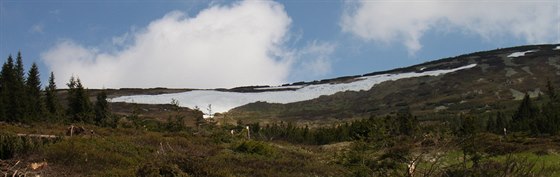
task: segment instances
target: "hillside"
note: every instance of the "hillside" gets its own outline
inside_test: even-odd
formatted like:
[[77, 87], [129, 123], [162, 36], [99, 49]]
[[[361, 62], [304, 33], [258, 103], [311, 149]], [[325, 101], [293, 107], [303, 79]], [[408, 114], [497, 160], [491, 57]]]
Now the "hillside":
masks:
[[[374, 75], [390, 73], [419, 72], [436, 69], [451, 68], [468, 64], [478, 64], [474, 67], [435, 77], [417, 77], [385, 82], [374, 86], [370, 90], [357, 92], [346, 92], [307, 101], [282, 105], [278, 104], [255, 103], [236, 108], [229, 113], [243, 117], [274, 117], [295, 120], [302, 118], [314, 120], [327, 119], [338, 119], [368, 117], [372, 115], [382, 115], [392, 113], [401, 109], [408, 108], [420, 115], [441, 115], [449, 114], [453, 115], [460, 112], [481, 113], [508, 108], [515, 101], [523, 98], [524, 93], [529, 93], [531, 97], [536, 97], [544, 91], [548, 79], [555, 84], [560, 83], [560, 50], [554, 45], [539, 45], [535, 46], [525, 46], [481, 52], [438, 60], [414, 66], [384, 72], [372, 73], [365, 75]], [[260, 110], [275, 110], [269, 112]]]
[[[476, 53], [434, 61], [414, 66], [387, 71], [311, 82], [302, 82], [273, 87], [263, 86], [205, 90], [156, 88], [146, 89], [84, 89], [79, 81], [76, 88], [46, 90], [46, 98], [51, 92], [61, 104], [54, 111], [40, 114], [34, 119], [23, 116], [6, 116], [0, 123], [0, 173], [6, 176], [280, 176], [353, 176], [357, 177], [378, 176], [430, 176], [438, 177], [461, 176], [560, 176], [560, 98], [559, 94], [560, 48], [557, 44], [516, 47]], [[215, 118], [203, 119], [204, 112]], [[207, 110], [204, 104], [213, 104], [212, 109]], [[228, 110], [228, 112], [211, 114], [218, 110]], [[14, 111], [15, 105], [4, 110]], [[13, 94], [18, 89], [6, 90]], [[84, 108], [80, 113], [76, 108]]]
[[178, 99], [182, 106], [193, 108], [198, 107], [204, 111], [211, 104], [214, 112], [228, 112], [219, 116], [252, 121], [282, 120], [297, 121], [311, 121], [320, 123], [369, 117], [371, 115], [381, 115], [390, 114], [406, 107], [420, 116], [430, 115], [431, 118], [443, 115], [452, 115], [462, 112], [466, 112], [479, 114], [495, 110], [510, 109], [509, 105], [522, 98], [525, 92], [534, 97], [542, 94], [548, 79], [554, 84], [560, 84], [560, 51], [557, 44], [553, 45], [536, 45], [516, 47], [479, 52], [437, 60], [417, 65], [380, 72], [309, 82], [299, 82], [275, 87], [265, 86], [241, 87], [229, 89], [197, 90], [167, 94], [145, 95], [145, 93], [129, 94], [134, 96], [114, 97], [113, 102], [129, 102], [149, 104], [167, 104], [173, 99]]

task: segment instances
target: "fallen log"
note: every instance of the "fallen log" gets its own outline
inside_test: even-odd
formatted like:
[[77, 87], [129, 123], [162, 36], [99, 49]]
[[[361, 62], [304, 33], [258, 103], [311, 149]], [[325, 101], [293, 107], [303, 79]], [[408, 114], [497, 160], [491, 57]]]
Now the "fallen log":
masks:
[[19, 133], [21, 134], [17, 134], [17, 136], [24, 137], [22, 136], [30, 137], [45, 138], [57, 138], [59, 137], [55, 135], [51, 135], [37, 134], [23, 134]]

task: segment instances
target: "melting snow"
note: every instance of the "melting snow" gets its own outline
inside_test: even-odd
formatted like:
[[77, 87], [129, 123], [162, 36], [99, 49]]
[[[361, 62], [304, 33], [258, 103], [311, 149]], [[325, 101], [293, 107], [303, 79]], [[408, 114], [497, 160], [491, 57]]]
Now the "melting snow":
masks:
[[526, 53], [538, 51], [536, 50], [527, 50], [529, 51], [517, 52], [511, 53], [511, 54], [506, 57], [512, 58], [515, 57], [520, 57], [525, 55]]
[[[198, 107], [204, 110], [211, 104], [212, 106], [212, 112], [225, 112], [229, 110], [249, 103], [253, 103], [259, 101], [271, 103], [289, 103], [310, 100], [323, 95], [331, 95], [338, 92], [349, 91], [354, 91], [369, 90], [375, 85], [385, 81], [395, 80], [407, 78], [426, 76], [435, 76], [475, 67], [476, 63], [461, 67], [445, 70], [428, 71], [420, 73], [414, 73], [386, 74], [362, 77], [358, 78], [358, 80], [350, 83], [328, 84], [324, 84], [301, 86], [296, 87], [288, 86], [287, 88], [298, 88], [297, 90], [283, 91], [275, 91], [251, 93], [228, 92], [212, 90], [198, 90], [179, 93], [155, 95], [139, 95], [118, 97], [111, 100], [113, 102], [124, 102], [150, 104], [169, 104], [173, 98], [179, 101], [180, 106], [192, 108]], [[274, 87], [274, 89], [279, 88], [285, 88], [287, 87]]]
[[269, 90], [284, 89], [299, 89], [305, 87], [301, 85], [296, 85], [294, 86], [281, 86], [267, 87], [259, 88], [255, 88], [255, 90]]
[[560, 50], [560, 46], [556, 46], [557, 47], [553, 49], [555, 50]]

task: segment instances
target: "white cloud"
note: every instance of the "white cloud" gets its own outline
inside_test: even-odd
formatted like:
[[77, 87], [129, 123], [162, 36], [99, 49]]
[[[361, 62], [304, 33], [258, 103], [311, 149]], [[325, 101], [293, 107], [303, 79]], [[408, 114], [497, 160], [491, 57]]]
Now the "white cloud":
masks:
[[294, 52], [296, 53], [292, 56], [295, 64], [293, 68], [292, 76], [297, 78], [306, 80], [311, 79], [316, 79], [316, 77], [323, 76], [331, 72], [331, 63], [333, 59], [331, 57], [336, 48], [335, 44], [328, 42], [323, 42], [313, 41], [308, 44], [303, 48]]
[[86, 47], [70, 40], [62, 40], [55, 46], [42, 54], [42, 59], [56, 76], [56, 82], [60, 85], [66, 82], [71, 75], [78, 75], [86, 86], [92, 88], [106, 87], [110, 88], [131, 87], [178, 87], [201, 88], [231, 87], [243, 85], [268, 84], [281, 84], [288, 77], [291, 63], [290, 59], [283, 58], [289, 51], [283, 47], [291, 22], [282, 5], [271, 1], [243, 1], [226, 6], [214, 5], [200, 12], [195, 17], [188, 17], [180, 11], [170, 12], [162, 18], [151, 22], [145, 29], [135, 30], [122, 36], [111, 38], [116, 49], [123, 44], [122, 50], [114, 52], [100, 51], [93, 47]]
[[485, 1], [481, 0], [465, 1], [424, 0], [412, 1], [371, 1], [361, 0], [348, 2], [340, 24], [343, 31], [353, 34], [364, 40], [388, 44], [398, 42], [407, 47], [409, 54], [413, 54], [422, 48], [421, 39], [424, 33], [430, 30], [458, 30], [465, 33], [471, 33], [479, 36], [488, 41], [498, 38], [508, 38], [512, 37], [524, 40], [529, 43], [541, 43], [560, 42], [560, 18], [558, 1], [553, 0], [537, 1]]
[[44, 32], [44, 25], [42, 24], [36, 24], [32, 26], [31, 27], [29, 30], [30, 33], [39, 34], [43, 34]]

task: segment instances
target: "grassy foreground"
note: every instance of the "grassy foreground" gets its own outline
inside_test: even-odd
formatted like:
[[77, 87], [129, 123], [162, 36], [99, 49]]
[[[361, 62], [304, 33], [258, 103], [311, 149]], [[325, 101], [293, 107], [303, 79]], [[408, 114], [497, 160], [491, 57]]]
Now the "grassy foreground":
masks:
[[[198, 129], [194, 128], [176, 132], [165, 132], [149, 131], [136, 128], [106, 128], [89, 125], [83, 126], [89, 130], [94, 130], [93, 136], [89, 133], [71, 137], [63, 135], [68, 125], [22, 125], [0, 124], [0, 133], [2, 144], [0, 151], [5, 154], [8, 149], [15, 149], [12, 157], [2, 159], [0, 166], [3, 175], [11, 176], [15, 173], [19, 175], [64, 176], [410, 176], [560, 176], [559, 138], [550, 137], [542, 138], [503, 137], [491, 134], [484, 134], [477, 136], [478, 155], [476, 164], [471, 155], [466, 161], [462, 149], [453, 138], [440, 138], [438, 142], [428, 138], [417, 138], [397, 137], [387, 141], [361, 141], [341, 142], [323, 145], [298, 144], [272, 140], [266, 141], [248, 140], [243, 133], [232, 135], [222, 126], [208, 126]], [[56, 135], [60, 137], [46, 139], [16, 136], [16, 133]], [[42, 162], [48, 164], [34, 170], [32, 164]], [[407, 166], [414, 162], [414, 171]]]

